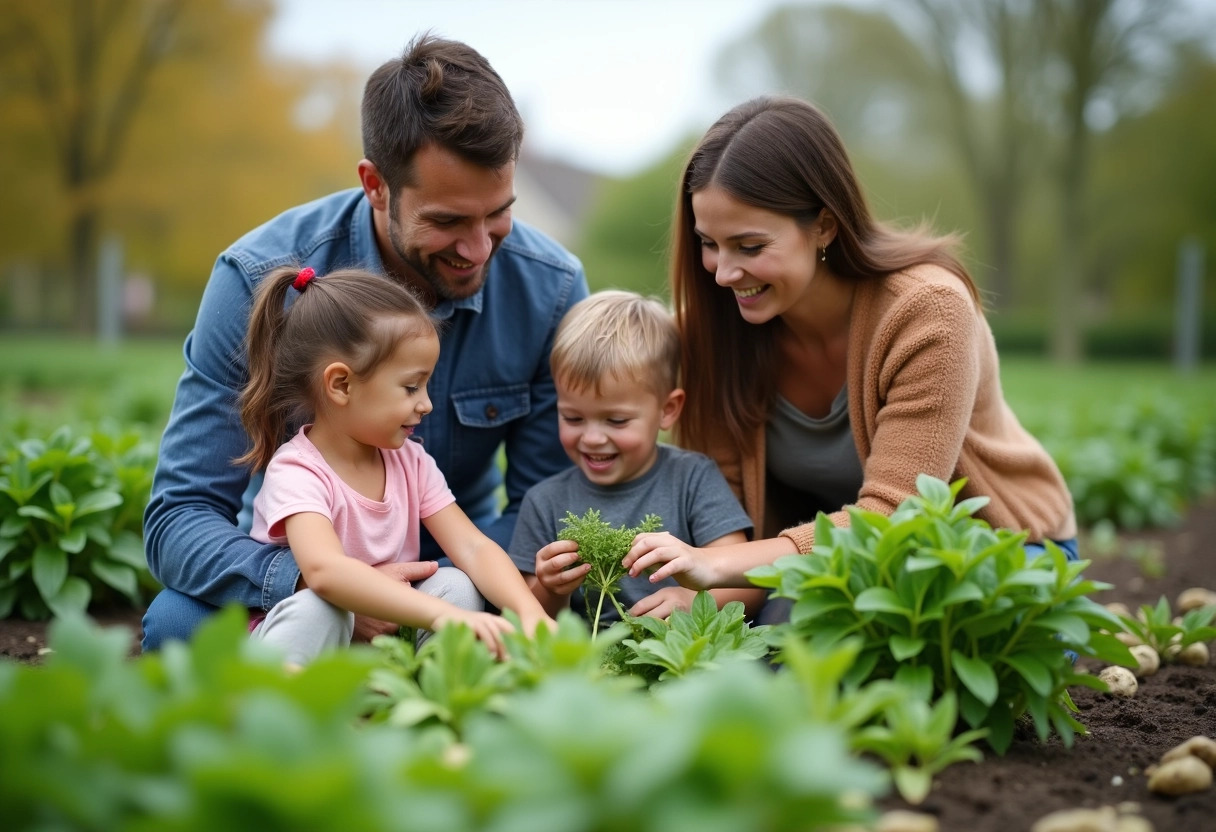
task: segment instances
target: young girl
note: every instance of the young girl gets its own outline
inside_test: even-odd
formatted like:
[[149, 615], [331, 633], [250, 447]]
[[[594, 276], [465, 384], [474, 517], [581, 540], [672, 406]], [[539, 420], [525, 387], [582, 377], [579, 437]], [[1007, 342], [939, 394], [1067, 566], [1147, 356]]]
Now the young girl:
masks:
[[[440, 352], [436, 328], [426, 309], [410, 291], [376, 274], [348, 268], [317, 278], [312, 269], [283, 268], [268, 275], [257, 289], [246, 340], [250, 378], [240, 397], [241, 418], [253, 445], [237, 462], [265, 470], [264, 484], [254, 503], [253, 538], [290, 546], [306, 587], [274, 606], [252, 630], [253, 637], [283, 647], [288, 663], [305, 664], [326, 649], [350, 644], [356, 614], [430, 631], [452, 621], [465, 621], [498, 658], [503, 656], [502, 633], [512, 628], [504, 618], [483, 612], [482, 594], [500, 608], [516, 611], [528, 633], [548, 618], [506, 553], [478, 529], [458, 506], [435, 462], [410, 435], [432, 406], [425, 389]], [[424, 525], [457, 568], [441, 566], [433, 576], [412, 587], [379, 568], [419, 558], [419, 524]], [[290, 424], [308, 421], [291, 440], [274, 449]], [[288, 309], [288, 290], [298, 293]]]

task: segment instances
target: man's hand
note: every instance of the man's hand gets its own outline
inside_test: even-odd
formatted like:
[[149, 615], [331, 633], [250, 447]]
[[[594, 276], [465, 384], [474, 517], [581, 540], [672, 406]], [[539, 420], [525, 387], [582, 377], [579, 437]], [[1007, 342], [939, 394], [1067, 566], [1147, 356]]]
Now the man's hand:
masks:
[[[434, 561], [419, 561], [415, 562], [390, 562], [374, 567], [390, 577], [407, 585], [424, 580], [434, 575], [438, 567], [438, 563]], [[376, 636], [396, 633], [399, 628], [398, 624], [364, 616], [356, 616], [352, 642], [369, 642]]]

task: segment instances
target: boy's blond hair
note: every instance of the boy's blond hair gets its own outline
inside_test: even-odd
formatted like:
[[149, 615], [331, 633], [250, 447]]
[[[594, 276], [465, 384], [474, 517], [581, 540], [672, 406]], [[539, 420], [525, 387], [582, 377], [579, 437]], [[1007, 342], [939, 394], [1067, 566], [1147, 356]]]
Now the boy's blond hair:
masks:
[[680, 343], [674, 319], [670, 311], [658, 299], [620, 290], [607, 290], [592, 294], [572, 307], [563, 319], [556, 333], [550, 361], [553, 379], [576, 390], [594, 389], [598, 393], [603, 380], [608, 376], [640, 384], [662, 399], [678, 386], [680, 359]]

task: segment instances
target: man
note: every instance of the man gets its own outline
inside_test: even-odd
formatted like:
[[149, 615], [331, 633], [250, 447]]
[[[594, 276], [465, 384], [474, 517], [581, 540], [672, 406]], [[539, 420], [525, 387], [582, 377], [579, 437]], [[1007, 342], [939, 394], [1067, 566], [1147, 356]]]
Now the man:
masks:
[[[144, 619], [144, 650], [156, 649], [169, 638], [185, 639], [213, 609], [229, 602], [264, 611], [303, 586], [290, 550], [248, 538], [249, 506], [261, 480], [230, 461], [246, 451], [248, 440], [236, 411], [236, 396], [247, 377], [243, 345], [252, 292], [263, 275], [284, 263], [311, 266], [319, 276], [346, 265], [380, 270], [416, 290], [441, 321], [441, 354], [428, 390], [436, 407], [416, 433], [437, 462], [464, 511], [500, 545], [508, 546], [526, 488], [569, 465], [559, 442], [549, 353], [555, 328], [567, 309], [589, 293], [579, 261], [540, 232], [512, 220], [514, 173], [524, 127], [507, 88], [486, 60], [468, 45], [424, 35], [410, 42], [402, 56], [381, 66], [367, 82], [362, 103], [364, 158], [357, 165], [360, 186], [292, 209], [242, 237], [218, 258], [184, 349], [186, 364], [163, 440], [145, 521], [146, 552], [151, 571], [167, 587], [153, 600]], [[420, 580], [435, 571], [434, 561], [391, 566], [400, 580]], [[505, 446], [507, 506], [499, 513], [497, 452]], [[355, 635], [366, 639], [391, 627], [384, 622], [360, 620]], [[438, 549], [427, 539], [423, 557], [435, 557]]]

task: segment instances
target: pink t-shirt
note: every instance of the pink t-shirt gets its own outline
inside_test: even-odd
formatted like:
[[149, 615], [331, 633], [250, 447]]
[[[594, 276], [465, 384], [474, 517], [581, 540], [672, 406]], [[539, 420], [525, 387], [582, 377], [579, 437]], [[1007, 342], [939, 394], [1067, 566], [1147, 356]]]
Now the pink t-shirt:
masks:
[[285, 545], [284, 520], [294, 514], [313, 511], [330, 519], [347, 556], [372, 564], [419, 560], [421, 521], [456, 501], [432, 458], [415, 442], [407, 440], [399, 450], [380, 450], [385, 466], [385, 492], [382, 502], [362, 496], [339, 478], [307, 436], [308, 424], [277, 450], [266, 470], [263, 485], [255, 499], [251, 536], [258, 541]]

